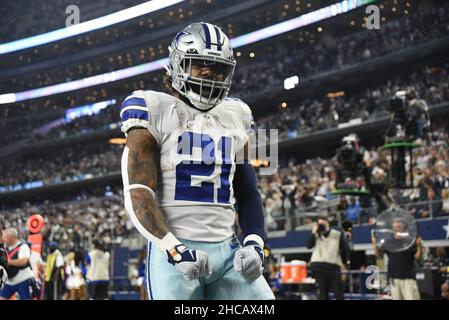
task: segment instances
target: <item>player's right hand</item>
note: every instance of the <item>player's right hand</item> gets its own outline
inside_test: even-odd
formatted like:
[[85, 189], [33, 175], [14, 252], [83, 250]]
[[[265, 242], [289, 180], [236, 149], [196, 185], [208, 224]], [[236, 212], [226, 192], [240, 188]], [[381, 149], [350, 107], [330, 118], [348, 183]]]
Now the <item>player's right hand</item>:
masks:
[[205, 251], [189, 249], [183, 244], [179, 244], [169, 251], [167, 251], [168, 258], [168, 262], [175, 266], [178, 270], [182, 272], [185, 279], [190, 281], [197, 279], [201, 277], [210, 278], [212, 271], [212, 267], [210, 263], [208, 255]]

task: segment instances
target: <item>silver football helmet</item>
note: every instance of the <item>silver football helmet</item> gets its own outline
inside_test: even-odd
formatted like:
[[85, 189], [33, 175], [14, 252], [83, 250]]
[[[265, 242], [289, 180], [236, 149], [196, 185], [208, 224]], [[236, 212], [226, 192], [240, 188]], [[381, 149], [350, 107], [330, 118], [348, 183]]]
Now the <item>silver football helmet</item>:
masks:
[[[172, 42], [169, 48], [169, 65], [167, 69], [172, 80], [172, 87], [188, 99], [198, 109], [206, 111], [218, 104], [228, 95], [230, 88], [236, 64], [228, 37], [223, 33], [219, 27], [208, 23], [201, 22], [192, 24], [180, 31]], [[196, 70], [208, 70], [203, 74], [195, 70], [195, 75], [192, 74], [192, 66]]]

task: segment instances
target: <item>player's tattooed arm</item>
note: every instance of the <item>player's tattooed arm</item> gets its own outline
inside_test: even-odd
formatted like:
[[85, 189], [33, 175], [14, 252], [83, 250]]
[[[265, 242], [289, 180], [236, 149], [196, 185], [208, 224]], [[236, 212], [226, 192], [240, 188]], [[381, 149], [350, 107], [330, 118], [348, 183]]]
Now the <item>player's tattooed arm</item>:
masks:
[[[156, 141], [149, 131], [143, 128], [136, 128], [128, 131], [127, 142], [127, 147], [129, 148], [128, 159], [128, 176], [130, 184], [141, 184], [149, 187], [153, 190], [156, 190], [160, 171], [159, 164], [160, 151]], [[131, 194], [132, 204], [138, 220], [145, 229], [159, 239], [164, 237], [168, 233], [168, 229], [161, 211], [158, 206], [156, 200], [146, 189], [132, 189]]]
[[208, 257], [207, 253], [200, 250], [190, 249], [180, 242], [168, 229], [162, 213], [158, 206], [153, 194], [157, 187], [159, 175], [160, 152], [157, 144], [154, 138], [149, 131], [143, 128], [136, 128], [127, 132], [127, 145], [124, 151], [122, 159], [122, 176], [124, 180], [124, 185], [125, 207], [129, 214], [132, 222], [141, 234], [157, 247], [167, 254], [168, 262], [176, 267], [183, 275], [186, 280], [194, 280], [200, 277], [210, 277], [212, 273], [212, 267]]

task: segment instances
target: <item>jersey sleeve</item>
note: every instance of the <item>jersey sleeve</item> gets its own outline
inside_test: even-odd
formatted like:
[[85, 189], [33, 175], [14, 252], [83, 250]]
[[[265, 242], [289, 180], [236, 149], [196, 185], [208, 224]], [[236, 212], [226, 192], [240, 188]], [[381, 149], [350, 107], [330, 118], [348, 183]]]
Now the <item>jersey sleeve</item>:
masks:
[[160, 136], [158, 128], [158, 116], [157, 112], [154, 112], [154, 108], [156, 108], [154, 99], [148, 96], [146, 92], [140, 90], [134, 92], [125, 99], [120, 108], [121, 130], [126, 135], [130, 129], [138, 127], [146, 128], [153, 136], [159, 145], [160, 142]]
[[242, 102], [241, 101], [242, 107], [242, 118], [243, 124], [247, 137], [247, 142], [254, 134], [255, 136], [255, 125], [254, 120], [251, 109], [250, 108], [246, 103]]

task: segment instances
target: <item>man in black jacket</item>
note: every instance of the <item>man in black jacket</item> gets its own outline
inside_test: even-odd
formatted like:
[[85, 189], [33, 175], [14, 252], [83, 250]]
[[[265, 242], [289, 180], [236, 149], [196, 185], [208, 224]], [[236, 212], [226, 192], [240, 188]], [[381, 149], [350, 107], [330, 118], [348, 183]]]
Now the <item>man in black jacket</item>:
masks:
[[318, 218], [318, 222], [313, 226], [312, 233], [306, 246], [310, 249], [314, 247], [310, 265], [318, 285], [319, 294], [318, 297], [321, 300], [328, 300], [331, 287], [337, 300], [343, 300], [343, 292], [341, 280], [341, 269], [346, 267], [348, 256], [348, 246], [343, 232], [339, 230], [330, 227], [327, 217], [323, 216]]

